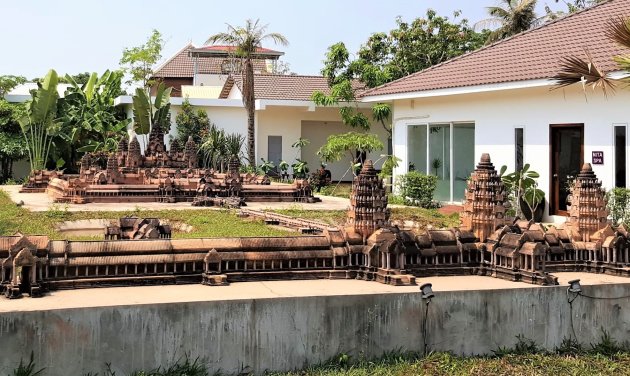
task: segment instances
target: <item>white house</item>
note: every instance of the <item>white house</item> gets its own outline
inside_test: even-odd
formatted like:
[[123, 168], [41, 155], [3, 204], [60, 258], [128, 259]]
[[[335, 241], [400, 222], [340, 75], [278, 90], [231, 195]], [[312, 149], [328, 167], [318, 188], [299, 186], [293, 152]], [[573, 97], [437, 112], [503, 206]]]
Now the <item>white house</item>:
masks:
[[395, 174], [404, 174], [411, 168], [439, 176], [437, 198], [446, 202], [460, 202], [463, 198], [466, 179], [483, 153], [489, 153], [497, 169], [506, 164], [510, 172], [528, 162], [540, 175], [539, 184], [549, 202], [545, 216], [564, 215], [566, 208], [566, 183], [569, 176], [575, 176], [584, 162], [589, 162], [607, 189], [628, 186], [628, 124], [630, 120], [630, 89], [620, 87], [606, 98], [601, 92], [577, 85], [563, 89], [554, 89], [553, 77], [561, 70], [562, 59], [571, 56], [585, 58], [588, 50], [598, 67], [614, 75], [620, 72], [612, 57], [625, 52], [606, 36], [607, 21], [618, 16], [630, 17], [630, 0], [611, 0], [604, 3], [453, 59], [444, 63], [365, 92], [362, 97], [365, 103], [388, 102], [393, 106], [393, 153], [403, 160]]
[[[255, 123], [256, 135], [256, 158], [259, 163], [261, 158], [272, 161], [277, 165], [282, 159], [291, 164], [299, 157], [307, 162], [313, 172], [321, 162], [316, 153], [330, 135], [349, 132], [352, 128], [342, 123], [338, 107], [318, 107], [310, 98], [315, 90], [330, 93], [326, 78], [321, 76], [288, 75], [274, 74], [277, 59], [283, 53], [267, 49], [260, 49], [259, 58], [254, 60], [256, 111]], [[197, 48], [190, 44], [179, 51], [157, 68], [154, 76], [173, 88], [171, 100], [171, 135], [176, 135], [177, 129], [175, 120], [185, 97], [194, 106], [205, 110], [213, 123], [231, 133], [247, 134], [247, 116], [242, 100], [242, 78], [239, 73], [233, 74], [234, 63], [227, 50], [230, 46], [209, 46]], [[352, 173], [348, 171], [350, 164], [348, 160], [328, 164], [334, 180], [341, 179], [348, 181], [352, 179]], [[386, 148], [388, 136], [379, 123], [370, 130], [379, 136]], [[131, 96], [118, 97], [116, 103], [125, 107], [131, 117]], [[356, 102], [354, 105], [371, 118], [370, 104]], [[311, 142], [300, 151], [292, 146], [300, 137]], [[381, 154], [387, 153], [387, 149], [371, 153], [369, 157], [382, 164]]]

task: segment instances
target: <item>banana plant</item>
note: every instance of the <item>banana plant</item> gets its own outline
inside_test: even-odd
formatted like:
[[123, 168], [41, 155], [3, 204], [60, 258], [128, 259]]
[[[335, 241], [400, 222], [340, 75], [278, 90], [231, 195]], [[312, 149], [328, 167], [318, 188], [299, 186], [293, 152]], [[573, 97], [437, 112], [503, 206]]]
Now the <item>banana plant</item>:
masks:
[[78, 152], [114, 151], [120, 136], [126, 133], [130, 119], [125, 119], [123, 113], [114, 106], [114, 101], [121, 91], [122, 72], [106, 70], [100, 78], [93, 72], [86, 83], [82, 85], [76, 82], [72, 76], [66, 75], [65, 78], [70, 85], [61, 106], [63, 114], [61, 119], [64, 124], [62, 137], [70, 146], [68, 152], [71, 161], [76, 160]]
[[[144, 135], [150, 133], [154, 124], [159, 124], [163, 127], [170, 127], [170, 96], [172, 88], [164, 86], [164, 83], [160, 83], [157, 87], [155, 99], [154, 103], [152, 103], [148, 93], [142, 88], [137, 88], [136, 93], [132, 99], [134, 122], [134, 130], [136, 134]], [[168, 131], [166, 128], [163, 130]]]
[[57, 106], [59, 95], [57, 90], [58, 80], [58, 75], [55, 70], [51, 69], [45, 77], [43, 83], [38, 83], [38, 89], [33, 93], [33, 97], [28, 107], [28, 114], [19, 120], [22, 132], [25, 139], [31, 170], [41, 170], [45, 168], [49, 155], [53, 139], [59, 132], [61, 125], [57, 117]]

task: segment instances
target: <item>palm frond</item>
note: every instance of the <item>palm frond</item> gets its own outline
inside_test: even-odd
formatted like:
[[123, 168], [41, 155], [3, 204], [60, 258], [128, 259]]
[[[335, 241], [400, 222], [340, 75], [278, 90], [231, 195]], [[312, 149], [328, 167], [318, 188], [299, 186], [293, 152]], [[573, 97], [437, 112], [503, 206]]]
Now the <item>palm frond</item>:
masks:
[[615, 89], [615, 84], [613, 79], [612, 79], [594, 63], [591, 55], [586, 49], [585, 51], [587, 58], [583, 59], [575, 56], [571, 56], [563, 58], [560, 65], [562, 70], [551, 78], [557, 82], [552, 89], [563, 88], [578, 83], [582, 84], [584, 89], [587, 86], [592, 86], [594, 90], [601, 89], [606, 98], [609, 92], [614, 93]]
[[619, 17], [608, 20], [608, 26], [606, 29], [606, 36], [621, 46], [630, 49], [630, 18], [626, 19], [620, 16]]

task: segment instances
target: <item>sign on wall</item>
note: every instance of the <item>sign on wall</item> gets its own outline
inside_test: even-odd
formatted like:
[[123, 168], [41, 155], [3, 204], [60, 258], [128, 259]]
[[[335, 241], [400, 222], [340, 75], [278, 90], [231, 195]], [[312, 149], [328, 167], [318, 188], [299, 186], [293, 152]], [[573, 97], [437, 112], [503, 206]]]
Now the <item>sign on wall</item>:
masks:
[[595, 165], [600, 165], [604, 164], [604, 155], [603, 151], [592, 151], [592, 164]]

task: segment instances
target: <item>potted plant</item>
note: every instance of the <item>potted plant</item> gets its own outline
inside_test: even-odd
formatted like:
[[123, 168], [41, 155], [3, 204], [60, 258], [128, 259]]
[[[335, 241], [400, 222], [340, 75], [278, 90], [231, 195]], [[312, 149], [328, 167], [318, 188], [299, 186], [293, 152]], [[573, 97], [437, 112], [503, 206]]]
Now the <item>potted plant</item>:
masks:
[[279, 165], [278, 166], [281, 172], [281, 180], [284, 181], [288, 180], [289, 175], [288, 174], [289, 163], [283, 160], [279, 163]]
[[259, 167], [265, 175], [268, 175], [270, 171], [274, 169], [275, 166], [273, 162], [272, 161], [268, 161], [261, 157], [261, 159], [262, 163], [259, 166]]
[[293, 170], [293, 177], [296, 179], [304, 179], [306, 178], [309, 171], [308, 167], [307, 162], [300, 159], [296, 159], [296, 162], [291, 166]]
[[507, 167], [503, 166], [500, 171], [500, 175], [504, 184], [508, 190], [513, 194], [514, 204], [516, 211], [516, 216], [522, 218], [529, 220], [533, 219], [537, 222], [542, 221], [542, 217], [544, 213], [544, 206], [545, 196], [544, 191], [538, 188], [537, 180], [540, 174], [530, 169], [530, 164], [525, 164], [522, 169], [506, 175], [504, 175]]
[[435, 175], [438, 176], [438, 169], [442, 167], [442, 163], [440, 159], [438, 158], [434, 158], [432, 162], [432, 167], [435, 171]]

